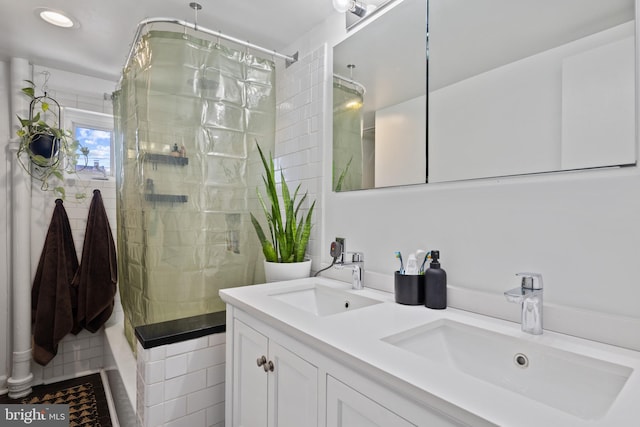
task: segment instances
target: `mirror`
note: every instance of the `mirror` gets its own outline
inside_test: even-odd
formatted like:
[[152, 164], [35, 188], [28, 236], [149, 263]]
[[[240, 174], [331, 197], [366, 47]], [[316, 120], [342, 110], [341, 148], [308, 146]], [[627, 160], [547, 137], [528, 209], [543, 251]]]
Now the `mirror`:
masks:
[[[418, 128], [407, 115], [395, 114], [394, 107], [421, 96], [424, 79], [400, 76], [399, 57], [421, 57], [420, 63], [406, 66], [426, 71], [426, 60], [415, 52], [426, 51], [414, 43], [424, 39], [424, 29], [403, 40], [395, 37], [408, 31], [409, 16], [393, 23], [393, 11], [401, 7], [425, 7], [426, 0], [405, 0], [356, 31], [334, 48], [334, 73], [365, 86], [361, 128], [357, 130], [358, 117], [340, 121], [334, 82], [334, 190], [365, 188], [423, 182], [439, 182], [636, 164], [635, 97], [635, 0], [480, 0], [471, 2], [463, 0], [429, 0], [429, 47], [428, 150], [424, 148], [424, 158], [418, 155], [417, 143], [425, 144], [428, 135], [405, 135], [405, 131]], [[413, 169], [424, 172], [422, 180], [396, 182], [375, 180], [378, 170], [388, 167], [399, 178]], [[376, 104], [380, 93], [402, 93], [416, 87], [413, 97], [406, 95], [394, 104]], [[376, 126], [386, 111], [399, 125], [390, 132]], [[377, 145], [379, 136], [389, 137], [394, 141], [386, 151]], [[382, 49], [385, 39], [393, 37], [394, 51], [385, 53]], [[379, 62], [357, 64], [362, 52]], [[362, 159], [347, 148], [359, 143]], [[422, 106], [416, 105], [402, 110], [415, 113]], [[413, 18], [425, 15], [420, 11], [410, 13]], [[347, 64], [357, 65], [351, 74]]]
[[429, 182], [436, 182], [636, 164], [635, 93], [634, 0], [484, 0], [471, 2], [463, 0], [430, 0], [429, 139]]
[[343, 191], [409, 184], [426, 183], [426, 15], [427, 11], [426, 0], [405, 0], [390, 4], [352, 30], [350, 36], [333, 48], [333, 127], [333, 191]]

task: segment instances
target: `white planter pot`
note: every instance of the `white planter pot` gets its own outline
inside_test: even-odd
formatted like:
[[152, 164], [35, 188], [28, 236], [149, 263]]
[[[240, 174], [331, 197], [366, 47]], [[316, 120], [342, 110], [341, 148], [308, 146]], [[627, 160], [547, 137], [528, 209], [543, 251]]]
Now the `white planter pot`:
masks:
[[271, 282], [283, 281], [309, 277], [311, 270], [311, 260], [295, 263], [277, 263], [264, 261], [264, 266], [266, 281]]

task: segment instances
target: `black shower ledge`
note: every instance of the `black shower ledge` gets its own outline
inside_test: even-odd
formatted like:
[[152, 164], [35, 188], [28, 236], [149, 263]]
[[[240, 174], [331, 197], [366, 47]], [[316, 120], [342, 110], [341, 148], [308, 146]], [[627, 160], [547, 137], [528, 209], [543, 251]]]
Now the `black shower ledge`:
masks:
[[148, 161], [154, 163], [158, 163], [175, 165], [184, 166], [188, 165], [188, 157], [179, 157], [161, 154], [155, 153], [144, 153], [142, 157], [144, 161]]
[[188, 199], [188, 195], [173, 195], [165, 194], [145, 193], [145, 201], [155, 202], [176, 203], [187, 203]]
[[210, 313], [190, 317], [135, 327], [135, 336], [141, 344], [144, 349], [148, 349], [163, 345], [172, 344], [202, 337], [218, 333], [222, 333], [226, 331], [226, 311]]

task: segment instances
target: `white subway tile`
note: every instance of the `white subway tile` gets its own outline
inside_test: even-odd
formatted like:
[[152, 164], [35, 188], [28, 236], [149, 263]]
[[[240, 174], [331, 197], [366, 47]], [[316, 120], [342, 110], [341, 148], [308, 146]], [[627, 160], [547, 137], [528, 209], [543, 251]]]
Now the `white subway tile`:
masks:
[[85, 372], [90, 372], [90, 362], [87, 360], [83, 360], [81, 361], [76, 361], [69, 363], [65, 363], [63, 366], [63, 373], [66, 377], [66, 375], [71, 375], [75, 376], [80, 373]]
[[162, 425], [164, 421], [164, 403], [159, 404], [155, 405], [145, 408], [145, 414], [144, 427], [157, 427]]
[[164, 381], [165, 393], [165, 400], [169, 400], [206, 388], [206, 376], [201, 372], [194, 372], [189, 374]]
[[99, 336], [95, 336], [91, 337], [90, 341], [90, 345], [91, 347], [98, 346], [104, 346], [104, 334], [100, 334]]
[[149, 359], [147, 359], [148, 354], [146, 352], [148, 351], [144, 349], [139, 341], [137, 341], [136, 344], [136, 351], [137, 359], [145, 361]]
[[155, 347], [145, 351], [149, 352], [147, 354], [148, 358], [146, 360], [151, 362], [156, 361], [163, 360], [166, 358], [165, 351], [165, 347], [168, 347], [166, 346], [158, 346], [160, 347]]
[[206, 422], [207, 427], [210, 427], [218, 425], [222, 426], [225, 419], [225, 407], [224, 402], [222, 402], [212, 406], [209, 406], [206, 410]]
[[155, 384], [146, 384], [144, 392], [144, 403], [147, 407], [160, 404], [160, 403], [164, 402], [164, 383], [157, 383]]
[[51, 363], [55, 366], [59, 366], [63, 364], [64, 363], [64, 359], [63, 354], [60, 350], [60, 346], [58, 352], [58, 353], [53, 359]]
[[192, 413], [201, 410], [218, 403], [224, 402], [225, 394], [225, 387], [223, 383], [187, 395], [187, 413]]
[[48, 366], [44, 366], [42, 370], [42, 378], [46, 380], [52, 378], [53, 378], [53, 366], [51, 365], [46, 365]]
[[208, 343], [208, 337], [201, 337], [196, 339], [185, 341], [173, 344], [166, 345], [166, 357], [167, 357], [183, 353], [187, 353], [196, 350], [207, 347]]
[[208, 340], [208, 344], [209, 346], [213, 346], [221, 344], [224, 344], [226, 341], [226, 333], [218, 333], [210, 335], [209, 334]]
[[56, 377], [62, 377], [64, 374], [64, 365], [53, 366], [53, 376]]
[[186, 415], [186, 396], [178, 397], [180, 398], [165, 401], [164, 406], [164, 422], [171, 421]]
[[102, 355], [99, 357], [91, 358], [89, 361], [91, 370], [98, 370], [104, 368], [104, 360]]
[[144, 407], [144, 399], [145, 383], [143, 378], [142, 377], [139, 372], [136, 376], [136, 402], [137, 410], [138, 410], [142, 407]]
[[90, 347], [90, 339], [78, 338], [76, 339], [68, 339], [62, 343], [63, 352], [70, 352], [82, 349], [86, 349]]
[[62, 354], [63, 362], [64, 364], [68, 364], [73, 362], [77, 360], [77, 352], [74, 350], [70, 350], [72, 351], [65, 352]]
[[207, 387], [210, 387], [216, 385], [225, 381], [225, 365], [223, 362], [222, 364], [207, 368]]
[[189, 353], [187, 356], [187, 368], [189, 372], [192, 372], [207, 368], [225, 362], [225, 345], [218, 345], [213, 347], [209, 347]]
[[101, 356], [103, 353], [103, 347], [101, 346], [99, 347], [92, 347], [75, 351], [77, 360], [81, 360], [93, 358]]
[[201, 411], [197, 412], [167, 423], [166, 422], [165, 427], [189, 427], [204, 426], [206, 422], [206, 410]]
[[143, 378], [147, 384], [151, 384], [159, 382], [164, 380], [165, 376], [165, 360], [158, 360], [160, 361], [146, 363], [143, 370], [144, 374]]
[[165, 373], [164, 378], [168, 379], [187, 374], [187, 354], [180, 354], [180, 355], [169, 357], [165, 360]]

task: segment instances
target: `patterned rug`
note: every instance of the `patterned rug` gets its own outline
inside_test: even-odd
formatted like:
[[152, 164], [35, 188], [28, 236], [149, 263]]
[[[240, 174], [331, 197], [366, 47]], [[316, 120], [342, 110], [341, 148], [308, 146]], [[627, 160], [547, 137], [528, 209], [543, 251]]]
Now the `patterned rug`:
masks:
[[24, 398], [15, 400], [0, 399], [6, 403], [41, 404], [69, 404], [69, 427], [111, 427], [112, 425], [105, 393], [99, 373], [87, 376], [52, 384], [37, 386], [33, 388], [32, 394]]

